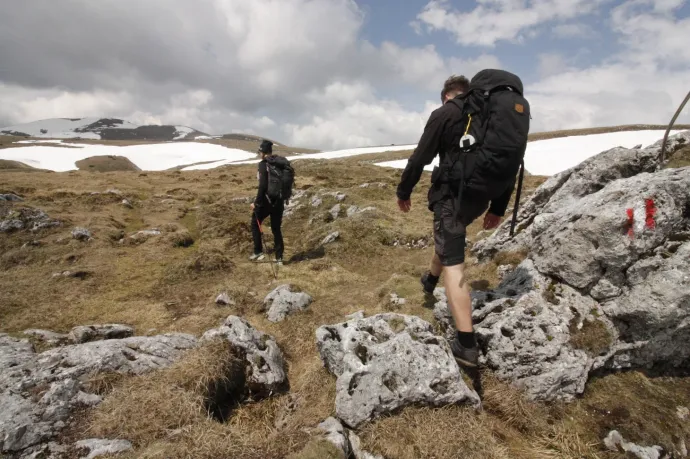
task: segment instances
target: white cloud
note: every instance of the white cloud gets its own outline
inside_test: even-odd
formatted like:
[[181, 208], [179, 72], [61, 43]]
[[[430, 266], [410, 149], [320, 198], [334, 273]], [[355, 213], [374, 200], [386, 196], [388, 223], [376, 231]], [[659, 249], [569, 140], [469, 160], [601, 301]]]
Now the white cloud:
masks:
[[[562, 71], [545, 75], [541, 80], [528, 85], [526, 89], [532, 108], [534, 130], [540, 130], [643, 123], [667, 124], [687, 92], [690, 79], [690, 52], [682, 39], [690, 28], [690, 19], [675, 18], [667, 1], [663, 8], [651, 1], [630, 1], [611, 11], [612, 23], [624, 48], [620, 53], [610, 57], [603, 63], [582, 69], [567, 68]], [[690, 123], [690, 110], [686, 109], [677, 122]]]
[[543, 53], [538, 55], [538, 69], [540, 76], [545, 77], [562, 73], [566, 71], [569, 67], [568, 59], [560, 53]]
[[[192, 3], [182, 0], [148, 0], [143, 7], [137, 0], [121, 0], [117, 2], [79, 2], [79, 7], [54, 8], [52, 0], [35, 0], [31, 7], [21, 1], [4, 8], [0, 23], [0, 55], [4, 56], [0, 81], [7, 89], [0, 105], [0, 119], [13, 124], [40, 118], [68, 116], [106, 116], [126, 118], [136, 122], [153, 122], [188, 125], [212, 134], [234, 131], [254, 131], [307, 147], [328, 148], [344, 144], [352, 147], [355, 138], [367, 143], [393, 139], [411, 126], [409, 120], [418, 120], [420, 114], [393, 101], [379, 100], [375, 88], [385, 87], [389, 93], [411, 95], [440, 90], [445, 79], [453, 72], [471, 76], [484, 63], [499, 66], [497, 58], [485, 55], [475, 58], [451, 59], [441, 56], [434, 46], [406, 47], [390, 42], [375, 46], [360, 38], [365, 15], [353, 0], [202, 0]], [[345, 140], [324, 134], [323, 127], [336, 122], [352, 130]], [[89, 23], [89, 28], [53, 27], [70, 21]], [[376, 115], [401, 120], [404, 129], [388, 121], [375, 121]], [[30, 34], [33, 39], [6, 45], [21, 34]], [[421, 134], [421, 128], [415, 123], [411, 137]], [[305, 125], [311, 119], [320, 129], [316, 130]], [[341, 132], [333, 126], [325, 131]]]
[[[335, 83], [318, 94], [311, 94], [310, 98], [316, 103], [323, 100], [323, 106], [315, 107], [318, 114], [308, 118], [302, 123], [291, 123], [284, 126], [283, 131], [296, 144], [301, 145], [311, 142], [318, 144], [330, 143], [336, 149], [364, 146], [373, 146], [393, 143], [400, 144], [417, 142], [430, 113], [441, 104], [437, 102], [427, 101], [424, 109], [419, 112], [405, 110], [397, 102], [389, 100], [380, 100], [375, 97], [373, 88], [361, 83], [353, 85]], [[336, 91], [341, 96], [349, 94], [354, 97], [349, 101], [342, 100], [343, 104], [331, 104], [328, 95]]]
[[598, 32], [586, 23], [568, 23], [566, 24], [559, 24], [552, 27], [551, 30], [556, 37], [565, 38], [594, 38], [598, 36]]
[[591, 13], [608, 0], [533, 0], [527, 2], [523, 0], [478, 0], [478, 5], [470, 11], [459, 11], [454, 9], [447, 0], [431, 0], [418, 15], [417, 19], [426, 25], [429, 31], [438, 30], [451, 33], [459, 44], [468, 45], [495, 46], [499, 41], [520, 42], [526, 37], [533, 38], [538, 35], [537, 26], [556, 20], [568, 20]]

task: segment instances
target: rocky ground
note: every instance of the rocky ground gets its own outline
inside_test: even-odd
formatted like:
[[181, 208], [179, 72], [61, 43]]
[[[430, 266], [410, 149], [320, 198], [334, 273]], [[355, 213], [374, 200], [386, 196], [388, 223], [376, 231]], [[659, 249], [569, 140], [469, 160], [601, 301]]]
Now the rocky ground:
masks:
[[[255, 167], [243, 166], [204, 172], [0, 173], [0, 290], [0, 454], [7, 458], [155, 457], [330, 458], [683, 458], [690, 442], [690, 380], [686, 379], [690, 354], [690, 169], [658, 165], [659, 144], [649, 149], [613, 149], [553, 178], [528, 177], [515, 238], [508, 237], [508, 222], [491, 234], [474, 225], [469, 229], [472, 253], [468, 266], [483, 369], [467, 375], [456, 364], [448, 347], [449, 317], [443, 288], [430, 299], [422, 295], [418, 280], [432, 252], [431, 225], [424, 199], [428, 184], [427, 174], [413, 197], [413, 211], [406, 216], [397, 211], [393, 192], [400, 172], [371, 166], [365, 158], [296, 162], [298, 190], [285, 215], [286, 264], [274, 274], [269, 263], [250, 264], [249, 204], [255, 190]], [[671, 151], [681, 150], [690, 139], [690, 132], [672, 139]]]

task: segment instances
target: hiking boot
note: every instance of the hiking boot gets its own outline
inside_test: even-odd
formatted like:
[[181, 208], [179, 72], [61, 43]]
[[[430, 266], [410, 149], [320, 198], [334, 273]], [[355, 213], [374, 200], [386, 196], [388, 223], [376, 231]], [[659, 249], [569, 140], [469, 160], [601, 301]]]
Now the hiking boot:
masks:
[[438, 277], [435, 281], [430, 278], [431, 274], [429, 270], [423, 274], [420, 280], [423, 287], [424, 292], [428, 294], [433, 294], [434, 291], [438, 282]]
[[478, 362], [479, 352], [478, 347], [467, 348], [461, 345], [457, 338], [456, 338], [451, 341], [450, 346], [453, 354], [458, 364], [465, 367], [471, 368], [475, 368], [478, 366]]
[[277, 266], [281, 266], [282, 268], [283, 264], [283, 260], [282, 258], [278, 258], [276, 261]]
[[256, 253], [249, 257], [249, 260], [252, 261], [262, 261], [265, 257], [264, 253], [263, 252], [256, 254]]

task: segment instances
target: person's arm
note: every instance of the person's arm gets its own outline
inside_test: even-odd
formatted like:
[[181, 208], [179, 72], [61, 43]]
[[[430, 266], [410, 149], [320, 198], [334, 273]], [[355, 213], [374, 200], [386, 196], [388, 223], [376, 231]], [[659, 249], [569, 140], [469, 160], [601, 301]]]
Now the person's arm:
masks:
[[405, 169], [402, 174], [401, 180], [397, 188], [397, 196], [400, 200], [405, 201], [409, 200], [413, 190], [422, 175], [425, 166], [431, 164], [437, 153], [440, 145], [441, 136], [445, 120], [440, 108], [431, 114], [417, 147], [409, 159]]
[[266, 202], [266, 196], [268, 185], [268, 179], [267, 168], [266, 163], [263, 161], [259, 163], [258, 168], [259, 184], [258, 188], [257, 195], [254, 202], [255, 207], [258, 208], [265, 206]]

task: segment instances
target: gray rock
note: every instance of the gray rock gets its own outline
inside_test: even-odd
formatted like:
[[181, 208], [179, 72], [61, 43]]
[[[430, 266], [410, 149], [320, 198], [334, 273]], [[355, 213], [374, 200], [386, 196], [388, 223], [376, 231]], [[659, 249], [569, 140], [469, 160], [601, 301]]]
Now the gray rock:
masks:
[[80, 227], [75, 227], [72, 231], [71, 233], [73, 238], [80, 241], [88, 241], [92, 236], [91, 232], [88, 229]]
[[[527, 259], [505, 278], [496, 290], [489, 292], [473, 292], [473, 319], [478, 341], [483, 351], [480, 362], [493, 370], [499, 378], [512, 382], [514, 386], [523, 389], [530, 398], [540, 400], [557, 400], [570, 401], [583, 392], [590, 373], [596, 362], [595, 356], [589, 356], [585, 351], [573, 348], [570, 343], [570, 324], [591, 316], [593, 310], [598, 310], [596, 301], [565, 285], [555, 284], [537, 271], [532, 261]], [[455, 330], [443, 289], [437, 287], [435, 294], [438, 301], [434, 308], [434, 315], [445, 335], [447, 341], [453, 339]], [[606, 327], [613, 327], [606, 318], [601, 318]]]
[[376, 183], [365, 183], [360, 185], [359, 187], [362, 188], [381, 188], [381, 189], [389, 187], [388, 186], [388, 184], [380, 182]]
[[196, 346], [197, 341], [192, 335], [172, 334], [153, 337], [135, 337], [118, 340], [99, 341], [51, 349], [39, 354], [35, 354], [29, 340], [19, 340], [0, 333], [0, 452], [16, 454], [26, 450], [28, 456], [44, 448], [41, 444], [47, 442], [59, 433], [75, 408], [82, 406], [92, 406], [100, 403], [101, 397], [86, 392], [81, 379], [103, 372], [113, 372], [127, 374], [141, 374], [170, 365], [183, 351]]
[[324, 239], [321, 244], [322, 245], [326, 245], [334, 242], [339, 239], [340, 235], [340, 232], [336, 231], [336, 232], [331, 233], [327, 236]]
[[202, 342], [220, 337], [226, 339], [234, 346], [243, 351], [248, 369], [247, 388], [251, 394], [272, 394], [284, 390], [287, 384], [287, 379], [284, 356], [273, 337], [257, 330], [246, 320], [236, 316], [229, 316], [221, 327], [206, 331], [201, 338]]
[[[548, 227], [552, 227], [551, 234], [541, 238], [545, 242], [552, 240], [555, 249], [566, 243], [570, 234], [560, 234], [560, 238], [552, 239], [555, 234], [561, 233], [562, 228], [586, 225], [593, 217], [606, 222], [603, 226], [606, 234], [615, 233], [624, 223], [626, 218], [625, 207], [631, 204], [630, 196], [643, 197], [656, 194], [659, 201], [664, 203], [668, 190], [658, 194], [654, 193], [654, 186], [645, 186], [646, 174], [656, 171], [659, 165], [662, 140], [645, 149], [614, 148], [587, 159], [578, 165], [551, 177], [535, 191], [530, 198], [522, 202], [518, 213], [515, 235], [512, 239], [509, 234], [511, 219], [506, 219], [490, 237], [476, 243], [471, 250], [483, 261], [499, 251], [513, 251], [530, 249], [534, 240], [541, 236]], [[585, 197], [595, 194], [618, 180], [638, 176], [638, 181], [629, 182], [613, 191], [613, 207], [601, 208], [601, 200], [583, 201]], [[690, 130], [668, 138], [668, 151], [671, 152], [690, 141]], [[594, 233], [597, 229], [590, 225], [589, 231], [578, 238], [599, 239], [599, 248], [615, 252], [620, 244], [609, 247]], [[578, 244], [583, 251], [578, 260], [590, 254], [591, 246]], [[554, 218], [553, 213], [568, 213], [568, 218]], [[668, 215], [674, 210], [669, 208], [662, 213]], [[671, 173], [668, 180], [676, 181]], [[670, 186], [677, 187], [678, 183]]]
[[347, 425], [354, 428], [366, 421], [408, 405], [420, 405], [437, 406], [459, 403], [464, 403], [477, 407], [481, 405], [478, 395], [466, 386], [448, 345], [443, 339], [433, 334], [432, 325], [414, 316], [388, 313], [338, 324], [321, 326], [316, 331], [317, 346], [325, 367], [336, 376], [336, 415]]
[[124, 207], [129, 209], [133, 209], [133, 205], [132, 204], [129, 200], [125, 199], [124, 198], [121, 202], [121, 203]]
[[34, 337], [34, 338], [46, 343], [50, 345], [58, 345], [67, 343], [69, 340], [69, 336], [65, 334], [56, 333], [51, 331], [38, 329], [28, 329], [23, 332], [23, 334]]
[[313, 300], [311, 296], [304, 292], [292, 292], [292, 285], [281, 285], [268, 294], [265, 298], [263, 304], [264, 310], [268, 309], [267, 317], [270, 322], [279, 322], [283, 320], [289, 315], [293, 313], [305, 310], [311, 304]]
[[56, 227], [61, 225], [61, 221], [52, 219], [43, 210], [26, 207], [21, 207], [16, 209], [3, 206], [0, 210], [0, 233], [17, 231], [22, 230], [26, 230], [33, 232], [48, 228]]
[[505, 275], [509, 274], [514, 268], [514, 266], [510, 265], [502, 265], [497, 267], [497, 276], [500, 282], [501, 281], [507, 276]]
[[332, 417], [330, 417], [318, 425], [317, 430], [324, 435], [326, 440], [333, 444], [337, 449], [343, 452], [345, 458], [354, 457], [354, 459], [383, 459], [383, 457], [378, 455], [374, 455], [362, 450], [360, 438], [352, 431], [343, 427], [340, 421]]
[[333, 219], [333, 220], [337, 219], [340, 214], [342, 206], [340, 205], [342, 204], [336, 204], [331, 208], [329, 212]]
[[350, 447], [350, 443], [347, 430], [343, 426], [336, 418], [330, 417], [318, 425], [317, 429], [323, 433], [326, 439], [342, 452], [346, 458], [350, 456], [351, 451]]
[[[630, 241], [624, 233], [618, 236], [626, 241], [626, 250], [621, 250], [623, 261], [601, 256], [597, 263], [608, 265], [604, 274], [597, 278], [588, 296], [564, 283], [549, 280], [542, 272], [553, 273], [551, 263], [538, 263], [539, 259], [562, 257], [557, 277], [574, 279], [591, 274], [584, 269], [569, 269], [573, 255], [567, 241], [577, 244], [577, 235], [586, 231], [573, 232], [560, 244], [555, 244], [551, 254], [536, 252], [537, 262], [526, 260], [493, 292], [475, 298], [473, 314], [476, 331], [485, 354], [481, 359], [499, 375], [525, 389], [531, 398], [570, 400], [582, 392], [590, 373], [599, 369], [614, 370], [642, 368], [671, 369], [684, 367], [690, 357], [690, 270], [690, 241], [683, 242], [682, 231], [668, 230], [665, 241], [663, 227], [680, 228], [688, 223], [679, 207], [690, 204], [690, 199], [674, 206], [673, 198], [664, 198], [664, 205], [672, 208], [675, 213], [664, 218], [662, 209], [658, 211], [657, 228], [661, 235], [643, 234], [640, 242]], [[589, 355], [583, 351], [574, 349], [570, 343], [570, 330], [581, 328], [585, 321], [599, 320], [608, 332], [610, 340], [599, 355]], [[686, 186], [684, 177], [663, 171], [646, 178], [647, 183], [660, 185], [657, 177], [668, 179], [667, 189], [673, 190], [673, 185]], [[435, 318], [449, 329], [450, 316], [443, 300], [436, 304]], [[645, 240], [661, 236], [661, 241], [652, 244]], [[610, 185], [619, 190], [618, 183], [635, 179], [625, 179]], [[606, 237], [604, 229], [600, 234], [592, 237]], [[540, 251], [537, 238], [535, 248]], [[637, 243], [638, 249], [629, 249]]]
[[679, 419], [684, 421], [689, 419], [690, 417], [690, 410], [688, 407], [678, 406], [677, 409], [677, 415]]
[[669, 258], [659, 255], [639, 260], [627, 270], [626, 284], [621, 295], [603, 304], [602, 310], [615, 326], [619, 337], [615, 354], [602, 365], [609, 369], [650, 368], [655, 365], [667, 368], [680, 368], [687, 364], [690, 354], [690, 240], [681, 246]]
[[77, 449], [87, 449], [90, 454], [82, 457], [86, 459], [91, 459], [105, 455], [121, 453], [133, 449], [133, 445], [129, 441], [123, 440], [91, 439], [78, 441], [75, 445]]
[[358, 206], [353, 205], [347, 208], [347, 217], [352, 217], [356, 215], [362, 214], [367, 212], [371, 212], [376, 210], [376, 207], [371, 206], [363, 208], [359, 208]]
[[320, 195], [325, 196], [329, 196], [335, 198], [338, 203], [342, 202], [346, 199], [347, 195], [345, 193], [339, 192], [325, 192]]
[[391, 293], [390, 296], [390, 303], [392, 306], [399, 307], [404, 306], [406, 303], [406, 299], [404, 298], [399, 297], [396, 293]]
[[363, 450], [361, 446], [361, 440], [351, 429], [348, 433], [348, 438], [352, 452], [355, 459], [385, 459], [380, 455], [374, 455], [368, 452]]
[[323, 202], [323, 200], [318, 196], [314, 196], [311, 201], [311, 206], [314, 207], [320, 207]]
[[346, 316], [344, 317], [349, 320], [356, 319], [362, 319], [365, 317], [364, 312], [364, 310], [361, 310]]
[[630, 442], [626, 442], [618, 431], [612, 430], [604, 440], [604, 444], [609, 450], [619, 452], [621, 449], [625, 452], [639, 459], [660, 459], [661, 455], [664, 451], [661, 446], [643, 447]]
[[69, 339], [75, 343], [84, 343], [92, 341], [116, 339], [120, 339], [130, 337], [134, 335], [134, 328], [126, 325], [118, 324], [103, 324], [99, 325], [77, 326], [72, 329], [69, 334]]
[[219, 294], [215, 301], [217, 303], [216, 304], [225, 306], [232, 305], [232, 306], [236, 305], [235, 301], [229, 296], [227, 292], [221, 292], [223, 293]]
[[15, 194], [11, 193], [7, 193], [9, 194], [0, 194], [0, 201], [15, 202], [20, 202], [24, 200], [20, 197]]

